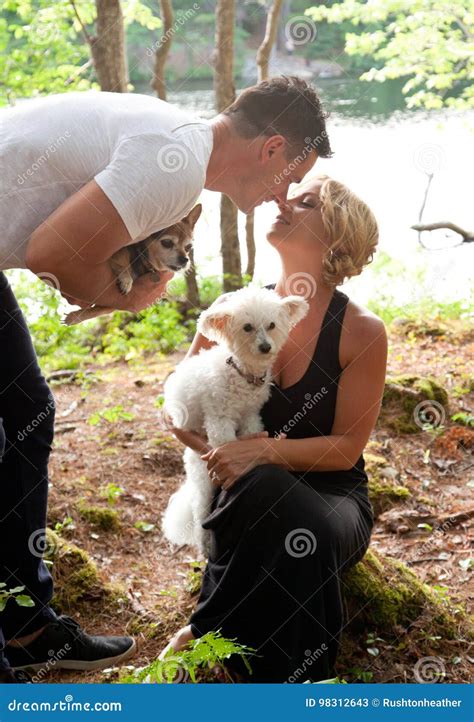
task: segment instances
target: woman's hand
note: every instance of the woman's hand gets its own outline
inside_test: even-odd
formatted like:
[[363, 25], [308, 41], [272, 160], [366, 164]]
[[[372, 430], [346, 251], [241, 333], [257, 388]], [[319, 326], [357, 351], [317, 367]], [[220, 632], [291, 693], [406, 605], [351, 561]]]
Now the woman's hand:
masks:
[[257, 466], [270, 462], [269, 446], [267, 442], [268, 432], [264, 432], [248, 435], [210, 450], [200, 458], [207, 462], [209, 475], [212, 482], [226, 490], [230, 488], [238, 478]]

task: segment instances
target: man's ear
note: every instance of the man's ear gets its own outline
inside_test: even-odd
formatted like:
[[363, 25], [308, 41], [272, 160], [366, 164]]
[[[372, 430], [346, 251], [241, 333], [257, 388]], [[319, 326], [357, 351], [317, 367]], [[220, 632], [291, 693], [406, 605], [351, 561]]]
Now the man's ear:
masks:
[[229, 305], [224, 302], [219, 306], [210, 308], [200, 314], [197, 324], [197, 331], [210, 340], [218, 343], [227, 337], [227, 332], [231, 316], [231, 311]]
[[188, 223], [191, 227], [193, 229], [199, 218], [201, 214], [202, 210], [202, 204], [197, 204], [189, 213], [183, 220], [184, 222]]
[[303, 297], [295, 295], [284, 297], [281, 302], [289, 316], [291, 325], [294, 326], [307, 315], [309, 308], [309, 304]]

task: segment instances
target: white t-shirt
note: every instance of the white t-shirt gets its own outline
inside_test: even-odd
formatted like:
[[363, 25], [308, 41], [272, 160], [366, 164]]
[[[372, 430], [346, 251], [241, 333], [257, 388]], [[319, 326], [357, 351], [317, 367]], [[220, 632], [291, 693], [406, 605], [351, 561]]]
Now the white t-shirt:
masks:
[[121, 216], [133, 240], [141, 240], [152, 233], [175, 223], [186, 215], [196, 203], [204, 186], [206, 171], [213, 144], [212, 127], [203, 120], [192, 117], [171, 105], [152, 96], [89, 91], [61, 94], [22, 102], [16, 107], [0, 110], [0, 269], [25, 267], [25, 249], [31, 233], [66, 199], [94, 178]]

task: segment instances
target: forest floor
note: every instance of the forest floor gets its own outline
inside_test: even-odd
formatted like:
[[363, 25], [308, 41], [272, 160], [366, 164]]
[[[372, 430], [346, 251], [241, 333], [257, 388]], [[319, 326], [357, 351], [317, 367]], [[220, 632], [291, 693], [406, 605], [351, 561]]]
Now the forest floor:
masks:
[[[130, 663], [139, 668], [155, 659], [173, 632], [186, 623], [197, 597], [199, 570], [195, 554], [188, 548], [172, 549], [161, 534], [160, 520], [168, 499], [182, 479], [181, 448], [163, 427], [158, 401], [165, 377], [182, 357], [180, 353], [160, 358], [149, 357], [140, 364], [115, 363], [104, 367], [89, 367], [74, 379], [52, 382], [57, 403], [56, 436], [51, 465], [49, 526], [58, 531], [62, 538], [80, 546], [96, 564], [102, 580], [122, 587], [124, 601], [121, 608], [111, 610], [99, 601], [89, 598], [67, 610], [92, 633], [135, 634], [139, 651]], [[413, 373], [435, 377], [449, 392], [450, 411], [441, 430], [396, 436], [386, 428], [376, 427], [369, 449], [384, 457], [390, 467], [396, 470], [398, 482], [407, 486], [412, 495], [376, 521], [371, 542], [372, 549], [406, 563], [423, 582], [445, 589], [455, 603], [472, 612], [474, 598], [472, 537], [467, 512], [474, 510], [474, 476], [469, 449], [473, 444], [474, 432], [449, 420], [455, 412], [472, 413], [473, 392], [469, 388], [468, 366], [474, 351], [473, 336], [453, 325], [446, 333], [438, 337], [394, 325], [390, 334], [389, 375]], [[352, 667], [367, 674], [362, 679], [374, 682], [413, 682], [413, 657], [407, 655], [406, 664], [392, 657], [393, 644], [375, 629], [367, 631], [383, 638], [376, 644], [362, 642]], [[445, 659], [446, 683], [467, 682], [474, 653], [464, 643], [442, 641], [441, 647], [433, 640], [433, 653]], [[48, 674], [43, 680], [55, 682], [105, 682], [116, 678], [116, 671], [81, 674], [59, 671]], [[90, 506], [104, 508], [105, 517], [91, 522]], [[337, 674], [350, 682], [354, 679], [346, 666], [338, 665]], [[451, 517], [441, 533], [432, 534], [433, 526]], [[109, 509], [117, 513], [110, 530], [101, 527], [107, 525]], [[366, 650], [378, 646], [377, 656]]]

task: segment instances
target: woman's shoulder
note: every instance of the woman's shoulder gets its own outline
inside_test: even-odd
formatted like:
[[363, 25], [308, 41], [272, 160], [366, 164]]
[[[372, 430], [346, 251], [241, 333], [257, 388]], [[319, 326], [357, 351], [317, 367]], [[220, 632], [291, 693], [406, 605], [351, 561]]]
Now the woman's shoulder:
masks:
[[387, 337], [385, 325], [381, 319], [371, 311], [349, 299], [347, 303], [343, 326], [341, 334], [341, 363], [344, 359], [343, 367], [370, 347], [373, 353], [379, 352], [384, 355], [387, 344]]

